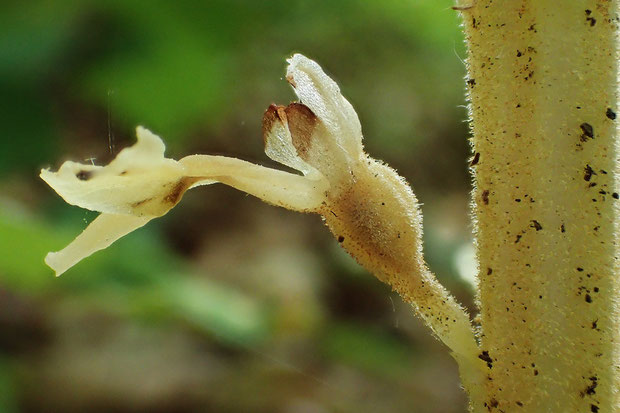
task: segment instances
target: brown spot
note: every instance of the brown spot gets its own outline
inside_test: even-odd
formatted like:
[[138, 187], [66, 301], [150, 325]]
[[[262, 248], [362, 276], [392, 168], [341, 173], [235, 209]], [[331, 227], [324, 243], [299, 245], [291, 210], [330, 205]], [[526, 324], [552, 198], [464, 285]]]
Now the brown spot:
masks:
[[592, 169], [590, 165], [586, 165], [586, 166], [584, 169], [584, 180], [588, 182], [593, 177], [591, 176], [596, 175], [596, 172]]
[[468, 79], [466, 83], [471, 87], [473, 88], [476, 84], [476, 81], [473, 77], [472, 79]]
[[338, 242], [341, 243], [343, 242], [345, 238], [343, 237], [345, 236], [339, 236], [338, 238]]
[[470, 163], [470, 166], [473, 166], [478, 164], [480, 157], [480, 153], [478, 152], [476, 152], [473, 157], [473, 158]]
[[314, 113], [306, 106], [300, 103], [292, 103], [284, 110], [288, 121], [288, 126], [291, 133], [293, 144], [301, 158], [305, 160], [307, 159], [307, 153], [311, 146], [313, 133], [318, 121], [318, 119]]
[[580, 391], [580, 395], [582, 398], [588, 395], [590, 396], [596, 394], [596, 390], [595, 390], [598, 384], [598, 379], [596, 376], [592, 376], [588, 378], [591, 382], [591, 384], [586, 387], [581, 393]]
[[175, 205], [179, 202], [183, 195], [186, 190], [195, 182], [200, 179], [196, 178], [182, 178], [176, 182], [169, 193], [163, 198], [163, 202]]
[[494, 398], [489, 401], [489, 405], [493, 408], [497, 408], [499, 406], [499, 402]]
[[588, 123], [585, 122], [580, 125], [581, 131], [582, 129], [581, 141], [584, 142], [588, 139], [592, 139], [594, 138], [594, 134], [593, 127]]
[[80, 170], [80, 171], [76, 173], [76, 178], [82, 181], [86, 181], [92, 178], [92, 171]]
[[478, 358], [486, 362], [488, 367], [488, 368], [492, 368], [492, 365], [493, 361], [488, 352], [489, 351], [483, 350], [478, 356]]
[[520, 407], [524, 406], [523, 405], [523, 403], [519, 401], [514, 402]]
[[487, 275], [491, 275], [493, 272], [492, 268], [488, 267], [487, 270]]
[[593, 404], [591, 404], [590, 407], [591, 412], [593, 413], [597, 413], [599, 411], [599, 407]]
[[588, 294], [586, 294], [585, 297], [585, 301], [588, 303], [592, 303], [592, 299], [590, 295]]
[[484, 190], [481, 195], [483, 203], [486, 205], [488, 205], [489, 201], [489, 195], [490, 191], [488, 190]]
[[610, 119], [611, 120], [615, 120], [616, 118], [616, 114], [611, 108], [607, 108], [606, 113], [606, 117]]
[[153, 200], [154, 198], [151, 197], [143, 200], [132, 203], [131, 206], [133, 208], [137, 208]]
[[537, 221], [536, 220], [532, 220], [532, 225], [530, 226], [536, 229], [536, 231], [539, 231], [543, 229], [542, 225]]
[[481, 354], [477, 357], [484, 361], [488, 362], [492, 362], [492, 360], [488, 352], [488, 351], [485, 350], [481, 352]]

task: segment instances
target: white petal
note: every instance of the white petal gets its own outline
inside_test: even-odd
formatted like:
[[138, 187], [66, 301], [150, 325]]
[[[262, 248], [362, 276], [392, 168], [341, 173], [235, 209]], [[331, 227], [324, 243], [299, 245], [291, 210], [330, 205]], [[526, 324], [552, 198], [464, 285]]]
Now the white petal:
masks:
[[60, 275], [83, 259], [89, 256], [95, 252], [106, 248], [118, 239], [136, 229], [141, 227], [153, 218], [146, 217], [139, 217], [127, 215], [107, 214], [103, 213], [90, 223], [90, 224], [77, 238], [61, 251], [48, 253], [45, 259], [46, 264], [56, 272], [56, 276]]
[[361, 126], [357, 115], [351, 104], [343, 97], [337, 84], [325, 74], [321, 67], [315, 62], [300, 54], [296, 54], [288, 59], [287, 79], [291, 84], [302, 103], [309, 107], [322, 122], [340, 147], [344, 150], [350, 160], [357, 160], [362, 154], [362, 137]]

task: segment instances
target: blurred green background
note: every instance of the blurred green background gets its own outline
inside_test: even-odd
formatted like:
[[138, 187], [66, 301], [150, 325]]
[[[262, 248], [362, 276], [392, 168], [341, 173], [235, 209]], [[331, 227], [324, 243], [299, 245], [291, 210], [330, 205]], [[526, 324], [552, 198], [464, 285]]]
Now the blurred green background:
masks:
[[445, 349], [414, 316], [410, 308], [339, 249], [318, 216], [303, 215], [276, 208], [220, 184], [190, 191], [174, 211], [84, 261], [56, 280], [42, 260], [47, 252], [62, 249], [97, 215], [66, 204], [37, 177], [40, 167], [56, 168], [66, 159], [107, 163], [122, 148], [133, 143], [135, 125], [143, 125], [162, 136], [173, 159], [192, 153], [225, 154], [276, 167], [262, 152], [261, 118], [270, 103], [288, 104], [295, 96], [284, 80], [285, 58], [298, 51], [316, 60], [335, 78], [360, 115], [368, 153], [391, 164], [415, 186], [425, 217], [425, 250], [430, 267], [463, 304], [472, 308], [471, 228], [468, 222], [468, 147], [464, 103], [464, 49], [457, 16], [449, 0], [315, 1], [287, 0], [227, 0], [179, 1], [95, 0], [85, 1], [5, 0], [0, 7], [0, 256], [0, 412], [262, 412], [303, 413], [342, 412], [465, 412], [465, 397], [459, 387], [456, 367]]

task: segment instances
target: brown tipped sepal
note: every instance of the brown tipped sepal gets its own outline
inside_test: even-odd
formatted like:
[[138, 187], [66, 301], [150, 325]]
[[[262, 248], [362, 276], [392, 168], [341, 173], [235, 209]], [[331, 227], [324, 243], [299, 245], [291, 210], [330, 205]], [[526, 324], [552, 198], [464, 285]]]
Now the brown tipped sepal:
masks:
[[299, 156], [306, 161], [308, 160], [308, 152], [312, 144], [312, 139], [315, 127], [316, 127], [318, 120], [314, 113], [306, 106], [300, 103], [292, 103], [284, 109], [285, 114], [288, 120], [288, 125], [291, 135], [293, 144]]
[[[306, 105], [299, 103], [292, 103], [287, 106], [276, 105], [274, 104], [270, 105], [263, 117], [262, 129], [263, 135], [263, 139], [265, 146], [269, 146], [269, 140], [272, 134], [288, 135], [298, 157], [305, 161], [308, 161], [308, 152], [312, 144], [313, 133], [318, 122], [318, 118]], [[274, 128], [277, 122], [277, 129]]]

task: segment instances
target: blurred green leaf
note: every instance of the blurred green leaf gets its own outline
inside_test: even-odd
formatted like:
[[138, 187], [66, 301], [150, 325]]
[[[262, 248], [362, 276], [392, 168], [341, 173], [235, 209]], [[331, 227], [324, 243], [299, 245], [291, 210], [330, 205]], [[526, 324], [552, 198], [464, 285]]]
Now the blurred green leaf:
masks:
[[199, 280], [194, 278], [173, 276], [155, 286], [149, 292], [145, 291], [142, 295], [143, 300], [150, 300], [167, 317], [175, 318], [187, 323], [197, 329], [215, 337], [219, 340], [235, 347], [255, 344], [266, 337], [268, 333], [268, 319], [266, 309], [254, 298], [241, 293], [229, 287], [204, 279]]
[[71, 40], [72, 28], [74, 20], [80, 9], [74, 2], [59, 1], [55, 2], [35, 0], [26, 2], [20, 2], [13, 6], [4, 7], [0, 15], [0, 27], [2, 27], [2, 36], [0, 36], [0, 78], [9, 84], [16, 81], [42, 83], [47, 75], [59, 59]]
[[389, 377], [393, 377], [401, 375], [413, 366], [414, 360], [412, 356], [414, 349], [384, 332], [374, 329], [366, 325], [344, 324], [340, 323], [332, 326], [324, 337], [323, 348], [327, 356], [338, 362], [342, 362], [369, 372]]

